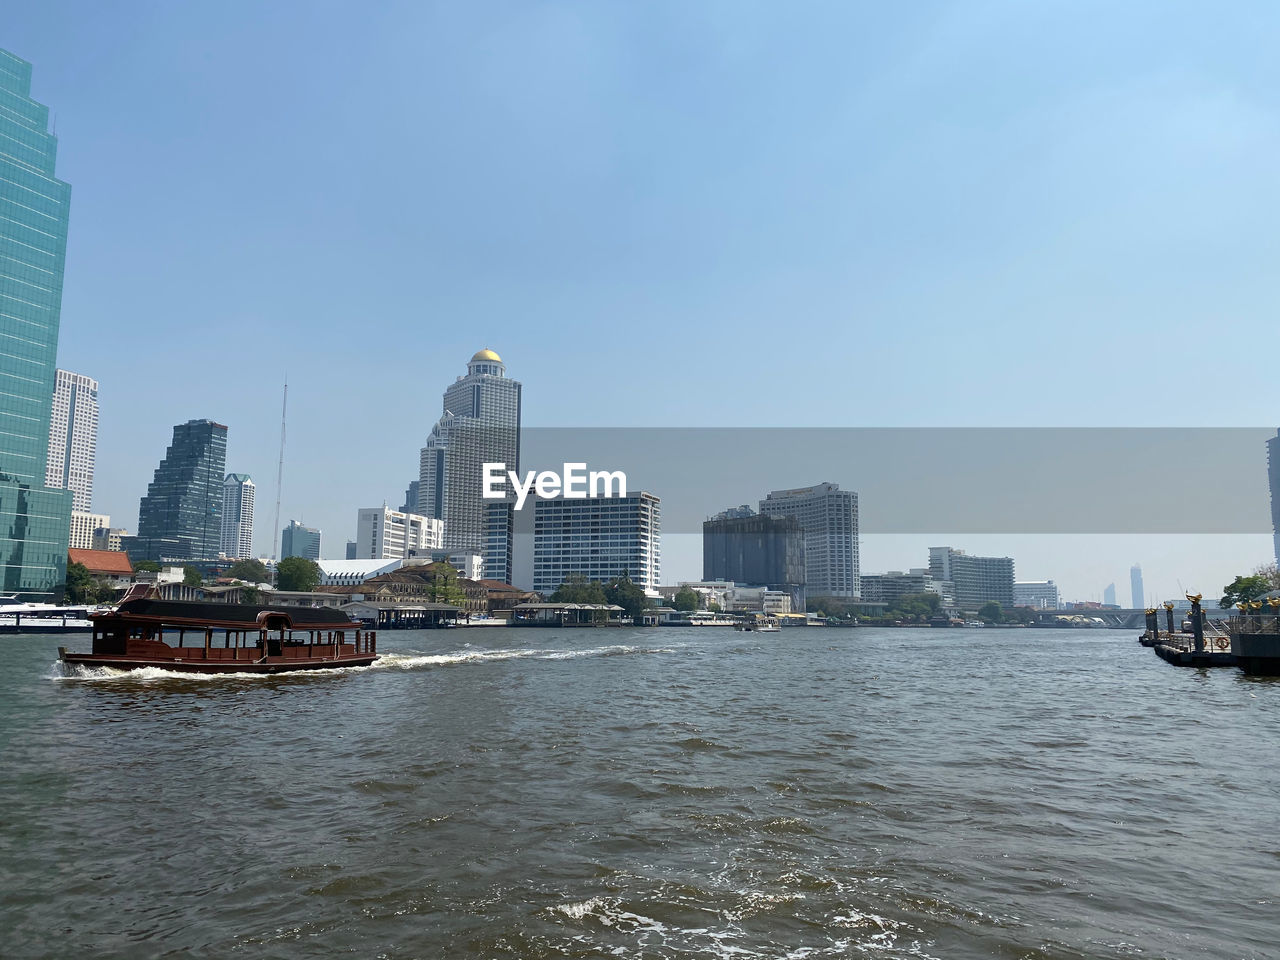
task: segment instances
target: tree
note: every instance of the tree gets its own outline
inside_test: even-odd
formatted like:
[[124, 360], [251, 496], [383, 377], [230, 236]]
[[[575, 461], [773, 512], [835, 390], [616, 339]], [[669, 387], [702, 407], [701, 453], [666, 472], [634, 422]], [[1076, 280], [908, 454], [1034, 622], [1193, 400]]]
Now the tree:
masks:
[[110, 596], [111, 590], [92, 576], [85, 565], [75, 562], [69, 562], [67, 566], [65, 595], [67, 602], [74, 604], [84, 604], [95, 603]]
[[698, 609], [698, 594], [687, 586], [683, 586], [673, 597], [672, 604], [674, 609], [682, 611], [692, 611]]
[[277, 589], [291, 591], [312, 591], [319, 585], [321, 577], [320, 567], [313, 561], [303, 557], [293, 556], [281, 560], [277, 567]]
[[1271, 592], [1274, 588], [1270, 578], [1263, 572], [1256, 572], [1250, 576], [1237, 576], [1234, 581], [1223, 588], [1224, 594], [1219, 602], [1219, 606], [1224, 609], [1230, 608], [1241, 602], [1252, 600]]
[[977, 612], [978, 618], [987, 623], [997, 623], [1002, 621], [1003, 617], [1003, 609], [998, 601], [988, 601], [981, 606]]
[[158, 562], [149, 560], [143, 560], [137, 562], [133, 565], [135, 572], [149, 572], [158, 573], [161, 569]]
[[199, 571], [194, 567], [187, 565], [183, 567], [184, 573], [184, 584], [190, 586], [199, 586], [202, 582], [202, 577]]
[[886, 609], [886, 614], [898, 619], [907, 619], [926, 620], [938, 614], [941, 608], [941, 597], [935, 593], [928, 591], [922, 593], [906, 594], [891, 602]]
[[241, 590], [241, 602], [248, 604], [257, 604], [261, 603], [262, 596], [259, 588], [252, 585], [244, 585]]
[[243, 581], [247, 583], [269, 583], [271, 579], [270, 573], [262, 562], [256, 559], [241, 559], [232, 564], [227, 573], [230, 578]]
[[571, 573], [551, 595], [550, 602], [557, 603], [590, 603], [601, 604], [608, 603], [604, 588], [598, 581], [588, 581], [582, 573]]
[[612, 579], [604, 588], [606, 602], [617, 605], [623, 608], [625, 614], [634, 621], [638, 621], [643, 612], [649, 605], [650, 601], [641, 588], [632, 582], [627, 575]]

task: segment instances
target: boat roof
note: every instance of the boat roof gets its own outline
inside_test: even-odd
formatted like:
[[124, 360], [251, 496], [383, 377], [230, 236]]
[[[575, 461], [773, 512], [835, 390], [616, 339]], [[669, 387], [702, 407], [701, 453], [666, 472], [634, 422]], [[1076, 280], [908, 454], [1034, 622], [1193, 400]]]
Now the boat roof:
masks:
[[251, 630], [284, 626], [288, 629], [333, 629], [358, 627], [347, 614], [332, 608], [295, 607], [282, 605], [268, 606], [214, 602], [189, 602], [152, 599], [125, 600], [113, 611], [94, 615], [93, 620], [108, 622], [115, 620]]

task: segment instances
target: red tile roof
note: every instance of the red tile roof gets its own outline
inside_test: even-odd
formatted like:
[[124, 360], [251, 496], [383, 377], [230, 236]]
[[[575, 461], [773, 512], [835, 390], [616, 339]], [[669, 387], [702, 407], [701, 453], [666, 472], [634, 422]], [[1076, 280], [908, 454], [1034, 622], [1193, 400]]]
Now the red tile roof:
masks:
[[68, 550], [68, 561], [84, 565], [90, 573], [129, 576], [133, 575], [133, 568], [127, 553], [121, 551], [86, 550], [73, 548]]

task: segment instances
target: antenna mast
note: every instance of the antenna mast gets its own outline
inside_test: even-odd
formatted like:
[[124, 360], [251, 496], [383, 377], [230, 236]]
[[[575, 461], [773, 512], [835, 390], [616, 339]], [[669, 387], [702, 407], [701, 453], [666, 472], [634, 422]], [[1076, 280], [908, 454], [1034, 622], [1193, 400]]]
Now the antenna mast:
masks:
[[280, 535], [280, 513], [282, 484], [286, 431], [287, 395], [287, 377], [286, 377], [283, 394], [280, 439], [280, 449], [278, 465], [276, 495], [272, 536], [272, 547], [271, 556], [273, 560], [278, 559], [277, 549]]

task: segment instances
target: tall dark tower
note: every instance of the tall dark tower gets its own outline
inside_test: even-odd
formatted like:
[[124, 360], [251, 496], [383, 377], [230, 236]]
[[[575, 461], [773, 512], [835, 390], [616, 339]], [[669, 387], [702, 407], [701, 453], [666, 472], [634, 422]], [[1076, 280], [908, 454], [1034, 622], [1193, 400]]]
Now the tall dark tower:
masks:
[[146, 496], [141, 499], [137, 537], [125, 538], [125, 546], [134, 560], [216, 560], [221, 547], [221, 514], [228, 428], [211, 420], [193, 420], [174, 427], [173, 440], [156, 470]]

